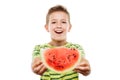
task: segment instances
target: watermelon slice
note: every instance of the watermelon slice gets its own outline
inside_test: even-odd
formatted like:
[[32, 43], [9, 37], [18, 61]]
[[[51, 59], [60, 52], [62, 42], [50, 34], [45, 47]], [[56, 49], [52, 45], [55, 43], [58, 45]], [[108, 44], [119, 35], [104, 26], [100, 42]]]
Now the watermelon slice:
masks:
[[80, 62], [81, 56], [79, 51], [75, 49], [73, 49], [62, 47], [58, 47], [56, 48], [52, 48], [43, 50], [41, 54], [41, 60], [42, 60], [44, 65], [49, 69], [58, 73], [64, 73], [74, 69], [76, 65]]

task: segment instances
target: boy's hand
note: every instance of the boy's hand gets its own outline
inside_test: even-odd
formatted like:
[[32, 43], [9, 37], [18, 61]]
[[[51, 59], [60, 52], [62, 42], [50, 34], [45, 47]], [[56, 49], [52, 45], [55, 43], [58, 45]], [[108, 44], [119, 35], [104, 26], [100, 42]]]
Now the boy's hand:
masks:
[[88, 61], [84, 58], [83, 57], [80, 63], [80, 64], [73, 70], [80, 73], [86, 76], [89, 75], [91, 70], [90, 71], [90, 66]]
[[33, 72], [39, 75], [42, 75], [47, 69], [43, 64], [40, 59], [41, 58], [36, 57], [33, 61], [32, 64], [32, 68]]

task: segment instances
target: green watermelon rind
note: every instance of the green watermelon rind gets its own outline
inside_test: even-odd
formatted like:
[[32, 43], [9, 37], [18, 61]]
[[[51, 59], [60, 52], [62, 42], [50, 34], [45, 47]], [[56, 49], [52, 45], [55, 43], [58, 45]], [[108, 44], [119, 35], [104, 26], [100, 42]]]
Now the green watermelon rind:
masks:
[[[41, 59], [43, 63], [47, 68], [48, 69], [53, 71], [57, 73], [66, 73], [72, 70], [80, 63], [81, 59], [81, 54], [79, 50], [78, 49], [79, 55], [79, 57], [76, 63], [70, 68], [63, 71], [59, 71], [54, 69], [48, 65], [44, 58], [44, 51], [48, 49], [49, 49], [51, 48], [47, 48], [45, 49], [41, 49], [40, 51], [41, 55], [40, 53], [41, 57]], [[59, 48], [59, 47], [58, 46], [58, 48]]]

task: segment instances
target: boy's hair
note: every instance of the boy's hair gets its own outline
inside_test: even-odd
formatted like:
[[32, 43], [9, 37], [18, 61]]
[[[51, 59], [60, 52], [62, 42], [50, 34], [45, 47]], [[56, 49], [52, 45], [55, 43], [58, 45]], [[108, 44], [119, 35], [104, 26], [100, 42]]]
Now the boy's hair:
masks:
[[59, 11], [65, 12], [68, 16], [69, 18], [69, 22], [70, 20], [70, 15], [68, 11], [64, 6], [60, 5], [56, 5], [56, 6], [51, 7], [48, 12], [46, 18], [46, 23], [47, 25], [49, 21], [49, 17], [51, 13]]

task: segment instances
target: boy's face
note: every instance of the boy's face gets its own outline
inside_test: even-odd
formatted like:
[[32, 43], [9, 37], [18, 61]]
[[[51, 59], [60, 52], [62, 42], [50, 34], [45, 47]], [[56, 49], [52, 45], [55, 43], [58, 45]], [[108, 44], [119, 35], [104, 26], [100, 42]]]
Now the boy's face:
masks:
[[60, 41], [65, 40], [66, 40], [67, 34], [67, 32], [69, 32], [71, 28], [71, 25], [69, 21], [69, 17], [65, 12], [57, 11], [58, 12], [54, 12], [50, 14], [48, 23], [45, 27], [48, 32], [50, 32], [50, 33], [52, 40]]

